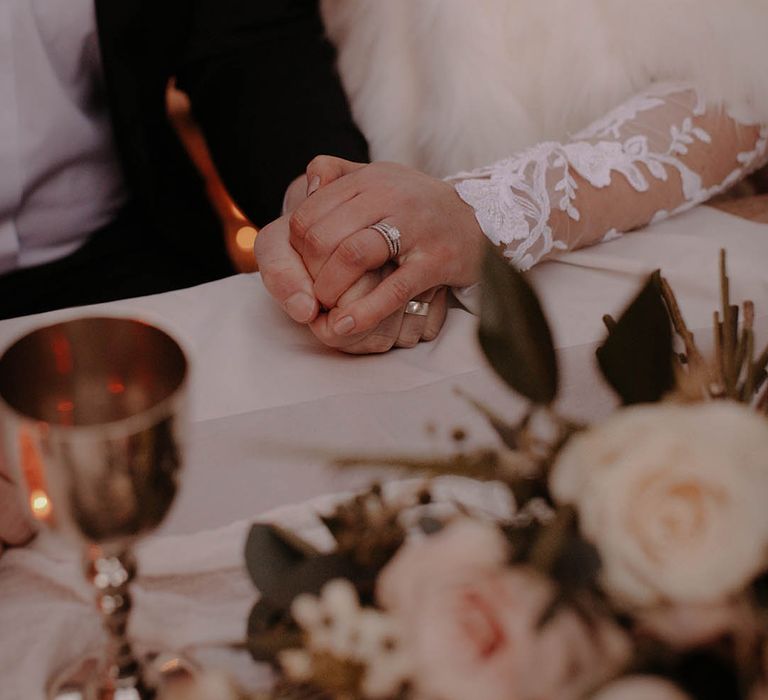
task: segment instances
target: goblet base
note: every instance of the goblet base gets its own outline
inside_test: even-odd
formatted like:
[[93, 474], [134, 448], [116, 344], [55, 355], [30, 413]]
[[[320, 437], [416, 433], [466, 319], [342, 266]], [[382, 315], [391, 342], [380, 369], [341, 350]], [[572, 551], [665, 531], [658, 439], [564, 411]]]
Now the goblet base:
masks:
[[176, 684], [186, 683], [197, 675], [197, 666], [192, 662], [178, 655], [164, 654], [152, 654], [143, 659], [141, 664], [143, 671], [144, 679], [123, 679], [117, 682], [109, 676], [108, 668], [104, 661], [91, 656], [82, 659], [65, 671], [51, 683], [47, 694], [48, 700], [153, 700], [160, 698]]

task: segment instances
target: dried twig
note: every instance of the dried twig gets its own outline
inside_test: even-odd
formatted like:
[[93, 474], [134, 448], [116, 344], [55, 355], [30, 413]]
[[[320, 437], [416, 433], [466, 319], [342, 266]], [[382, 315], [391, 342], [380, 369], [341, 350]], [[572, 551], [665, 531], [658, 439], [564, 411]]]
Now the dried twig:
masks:
[[718, 385], [718, 396], [724, 391], [725, 384], [724, 373], [725, 375], [723, 342], [723, 326], [720, 320], [720, 313], [714, 310], [713, 317], [714, 345], [715, 357], [716, 384]]
[[700, 367], [705, 365], [705, 361], [695, 342], [694, 334], [688, 328], [679, 306], [677, 299], [671, 286], [665, 278], [661, 276], [661, 287], [662, 295], [668, 310], [674, 329], [684, 343], [686, 359], [687, 363], [696, 368]]

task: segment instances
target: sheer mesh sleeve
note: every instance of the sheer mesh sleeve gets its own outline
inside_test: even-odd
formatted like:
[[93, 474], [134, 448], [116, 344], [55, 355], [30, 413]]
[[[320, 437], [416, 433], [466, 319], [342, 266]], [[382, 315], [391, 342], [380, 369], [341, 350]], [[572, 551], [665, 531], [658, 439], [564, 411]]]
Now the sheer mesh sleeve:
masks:
[[462, 199], [473, 207], [480, 226], [491, 241], [502, 248], [513, 264], [524, 270], [555, 253], [597, 243], [690, 208], [727, 189], [768, 160], [768, 126], [741, 124], [720, 107], [706, 106], [694, 90], [685, 86], [659, 85], [644, 93], [636, 96], [565, 143], [544, 142], [489, 166], [450, 178]]

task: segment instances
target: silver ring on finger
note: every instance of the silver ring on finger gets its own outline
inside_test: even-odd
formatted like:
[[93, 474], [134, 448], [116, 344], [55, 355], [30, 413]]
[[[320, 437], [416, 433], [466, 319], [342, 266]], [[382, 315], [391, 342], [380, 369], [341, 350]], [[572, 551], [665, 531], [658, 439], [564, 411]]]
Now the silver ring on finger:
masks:
[[427, 316], [429, 313], [430, 303], [424, 301], [412, 300], [406, 305], [405, 314], [420, 316]]
[[401, 233], [397, 227], [384, 221], [381, 221], [368, 227], [379, 233], [384, 239], [388, 247], [389, 253], [389, 260], [395, 259], [400, 255], [401, 241]]

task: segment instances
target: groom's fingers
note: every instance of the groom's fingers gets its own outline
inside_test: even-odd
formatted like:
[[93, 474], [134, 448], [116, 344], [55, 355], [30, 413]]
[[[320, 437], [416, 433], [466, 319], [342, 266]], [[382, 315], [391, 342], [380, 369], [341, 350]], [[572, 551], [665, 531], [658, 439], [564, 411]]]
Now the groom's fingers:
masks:
[[441, 287], [436, 294], [431, 303], [425, 327], [422, 336], [422, 340], [428, 342], [436, 339], [441, 331], [447, 317], [448, 307], [448, 287]]
[[[339, 335], [334, 332], [329, 320], [330, 314], [321, 312], [309, 326], [314, 335], [326, 346], [341, 349], [348, 347], [359, 346], [360, 341], [366, 341], [366, 334]], [[348, 289], [338, 302], [342, 308], [373, 291], [380, 282], [383, 276], [388, 273], [388, 268], [378, 271], [370, 272], [362, 277]], [[395, 330], [391, 341], [390, 348], [397, 335]]]
[[326, 185], [341, 177], [365, 166], [365, 163], [358, 163], [331, 156], [321, 155], [313, 159], [309, 164], [306, 171], [307, 189], [307, 197], [313, 194], [321, 187]]
[[318, 315], [319, 305], [313, 291], [313, 281], [300, 256], [293, 248], [290, 243], [287, 217], [282, 217], [261, 230], [254, 245], [254, 252], [265, 287], [292, 319], [300, 323], [309, 323]]
[[[396, 346], [402, 348], [410, 348], [414, 347], [422, 340], [427, 324], [428, 316], [408, 313], [406, 308], [397, 341]], [[438, 290], [434, 288], [416, 297], [416, 301], [426, 302], [430, 311], [433, 309], [435, 296]]]

